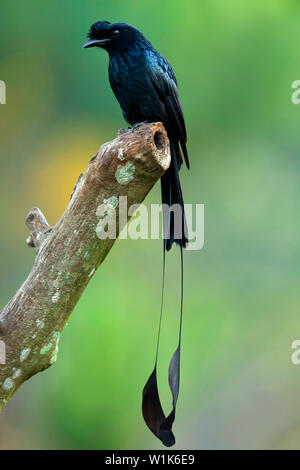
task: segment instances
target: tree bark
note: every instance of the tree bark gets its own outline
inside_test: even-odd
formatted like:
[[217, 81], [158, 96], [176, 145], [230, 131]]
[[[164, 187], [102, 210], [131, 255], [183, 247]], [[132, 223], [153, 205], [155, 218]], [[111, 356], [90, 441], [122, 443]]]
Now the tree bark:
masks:
[[[109, 238], [103, 239], [107, 222], [116, 214], [116, 238], [129, 219], [127, 213], [120, 212], [118, 200], [120, 196], [127, 196], [128, 209], [132, 204], [140, 204], [171, 163], [168, 137], [162, 123], [142, 124], [129, 131], [120, 131], [116, 139], [102, 146], [96, 156], [92, 158], [84, 175], [80, 175], [69, 204], [63, 216], [54, 227], [50, 227], [40, 210], [36, 208], [32, 209], [25, 220], [31, 234], [26, 241], [28, 245], [36, 248], [36, 257], [34, 265], [28, 277], [15, 295], [3, 309], [0, 314], [0, 340], [6, 351], [6, 363], [0, 366], [0, 409], [2, 409], [21, 384], [35, 374], [47, 368], [56, 361], [60, 335], [72, 311], [97, 269], [104, 260], [116, 240]], [[105, 210], [99, 211], [99, 206], [104, 205]]]

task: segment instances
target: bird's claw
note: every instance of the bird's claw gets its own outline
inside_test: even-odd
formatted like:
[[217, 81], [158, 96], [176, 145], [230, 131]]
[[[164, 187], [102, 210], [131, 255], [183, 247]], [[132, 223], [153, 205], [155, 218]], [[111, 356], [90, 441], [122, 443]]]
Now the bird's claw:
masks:
[[147, 120], [139, 123], [134, 124], [134, 125], [129, 127], [129, 129], [134, 130], [138, 129], [141, 126], [145, 124], [149, 124], [151, 122]]

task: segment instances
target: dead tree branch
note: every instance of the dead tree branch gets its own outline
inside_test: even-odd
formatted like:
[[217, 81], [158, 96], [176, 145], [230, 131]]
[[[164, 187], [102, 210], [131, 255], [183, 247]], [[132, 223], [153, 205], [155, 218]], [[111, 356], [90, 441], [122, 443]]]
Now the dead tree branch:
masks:
[[[115, 211], [117, 217], [116, 235], [119, 236], [119, 221], [121, 229], [127, 222], [128, 216], [119, 212], [118, 201], [120, 196], [127, 196], [128, 207], [142, 202], [155, 183], [169, 166], [170, 162], [169, 142], [165, 131], [161, 123], [142, 125], [132, 130], [120, 132], [115, 140], [102, 146], [98, 153], [90, 162], [85, 174], [80, 176], [66, 211], [57, 224], [52, 229], [39, 209], [33, 208], [25, 221], [31, 233], [27, 240], [28, 245], [36, 248], [37, 253], [34, 265], [27, 279], [15, 295], [3, 309], [0, 314], [0, 338], [6, 349], [6, 364], [0, 366], [0, 410], [5, 405], [21, 384], [35, 374], [45, 369], [55, 362], [57, 354], [59, 337], [71, 313], [90, 280], [111, 249], [115, 240], [110, 238], [101, 239], [110, 216]], [[99, 214], [99, 207], [106, 203], [107, 210]]]

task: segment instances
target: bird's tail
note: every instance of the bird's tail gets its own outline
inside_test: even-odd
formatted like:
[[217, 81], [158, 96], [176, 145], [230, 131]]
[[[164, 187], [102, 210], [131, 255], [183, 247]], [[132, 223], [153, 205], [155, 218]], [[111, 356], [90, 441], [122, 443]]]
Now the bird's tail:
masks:
[[[170, 139], [171, 154], [172, 158], [170, 167], [161, 179], [163, 209], [164, 227], [163, 271], [161, 306], [155, 364], [154, 369], [147, 382], [143, 390], [142, 410], [145, 421], [150, 430], [168, 447], [174, 445], [175, 439], [172, 429], [175, 418], [176, 408], [179, 391], [180, 371], [180, 361], [181, 339], [183, 308], [183, 248], [187, 247], [188, 239], [184, 210], [184, 206], [179, 177], [179, 172], [181, 164], [181, 156], [178, 144]], [[174, 242], [180, 246], [181, 266], [181, 293], [180, 316], [179, 341], [176, 351], [173, 355], [169, 366], [168, 377], [169, 384], [173, 400], [172, 410], [167, 417], [164, 413], [159, 396], [157, 378], [157, 367], [164, 299], [165, 273], [165, 254], [166, 250], [170, 250]]]
[[171, 158], [171, 165], [161, 179], [161, 187], [163, 208], [164, 234], [165, 247], [168, 252], [171, 249], [174, 242], [178, 244], [182, 248], [187, 248], [188, 238], [187, 227], [184, 208], [184, 204], [181, 187], [179, 176], [179, 172], [181, 165], [181, 156], [178, 142], [174, 141], [170, 138]]

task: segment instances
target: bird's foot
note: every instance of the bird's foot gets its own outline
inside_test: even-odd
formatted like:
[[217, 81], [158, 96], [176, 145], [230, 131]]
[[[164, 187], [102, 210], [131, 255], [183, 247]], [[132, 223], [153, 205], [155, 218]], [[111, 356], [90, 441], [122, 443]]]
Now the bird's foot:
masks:
[[145, 121], [138, 123], [134, 124], [134, 125], [129, 127], [129, 129], [133, 130], [137, 129], [141, 126], [145, 124], [149, 124], [150, 122], [149, 120], [145, 120]]

